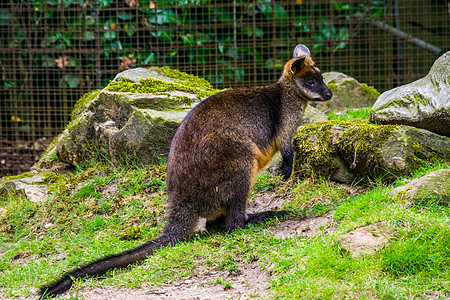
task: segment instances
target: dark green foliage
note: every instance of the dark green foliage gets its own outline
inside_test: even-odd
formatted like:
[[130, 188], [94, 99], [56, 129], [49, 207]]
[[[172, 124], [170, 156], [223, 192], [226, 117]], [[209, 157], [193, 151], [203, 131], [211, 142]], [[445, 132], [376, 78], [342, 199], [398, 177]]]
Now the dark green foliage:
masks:
[[[80, 68], [95, 67], [95, 54], [91, 51], [87, 51], [80, 57], [69, 56], [65, 58], [60, 54], [62, 50], [77, 48], [95, 49], [99, 40], [103, 59], [108, 66], [127, 67], [139, 65], [157, 65], [178, 66], [181, 57], [187, 65], [221, 65], [218, 71], [206, 67], [197, 74], [215, 85], [231, 81], [240, 82], [256, 82], [254, 76], [265, 78], [268, 70], [281, 69], [286, 58], [291, 56], [291, 46], [298, 41], [310, 39], [312, 32], [316, 41], [312, 49], [316, 56], [348, 47], [349, 33], [347, 24], [325, 22], [328, 14], [318, 17], [325, 21], [310, 24], [310, 11], [331, 11], [336, 18], [345, 18], [362, 11], [371, 17], [381, 16], [384, 12], [384, 1], [374, 1], [355, 3], [351, 6], [335, 1], [331, 4], [308, 4], [294, 5], [278, 4], [261, 0], [254, 3], [240, 0], [234, 5], [217, 5], [211, 0], [123, 1], [104, 0], [94, 1], [64, 0], [36, 0], [20, 4], [35, 26], [46, 26], [47, 30], [34, 38], [41, 42], [37, 46], [54, 50], [37, 54], [34, 60], [35, 67], [63, 67], [68, 70], [60, 79], [69, 88], [80, 88], [86, 84], [75, 70]], [[8, 47], [24, 47], [27, 42], [25, 30], [21, 23], [11, 26], [6, 40]], [[262, 45], [268, 38], [268, 32], [276, 32], [274, 42], [281, 51], [267, 46], [263, 49], [251, 47], [249, 40]], [[4, 11], [0, 15], [0, 26], [7, 26], [15, 17], [14, 12]], [[242, 63], [254, 60], [259, 67], [253, 72], [246, 73]], [[158, 45], [157, 49], [170, 49], [159, 53], [151, 47], [134, 51], [137, 45]], [[14, 82], [7, 81], [8, 86], [15, 86]], [[295, 16], [292, 24], [286, 21], [290, 20]], [[103, 82], [107, 83], [108, 78], [102, 78]], [[292, 41], [293, 30], [296, 41]], [[251, 25], [257, 19], [258, 25]], [[202, 26], [205, 24], [214, 24], [214, 26]], [[272, 28], [274, 20], [277, 27]]]

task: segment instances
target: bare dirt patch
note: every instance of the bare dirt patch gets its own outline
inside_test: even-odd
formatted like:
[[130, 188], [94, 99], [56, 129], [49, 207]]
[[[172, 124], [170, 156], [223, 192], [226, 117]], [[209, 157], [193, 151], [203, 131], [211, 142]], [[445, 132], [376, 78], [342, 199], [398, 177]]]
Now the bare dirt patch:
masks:
[[329, 227], [330, 221], [330, 217], [307, 217], [305, 218], [297, 218], [285, 221], [280, 223], [275, 226], [271, 230], [275, 237], [283, 239], [298, 236], [306, 236], [304, 237], [316, 236], [322, 232], [329, 233], [333, 233], [333, 228]]
[[[137, 289], [110, 287], [83, 290], [78, 292], [79, 295], [91, 300], [110, 299], [122, 300], [131, 299], [137, 300], [144, 299], [152, 299], [163, 300], [174, 299], [195, 300], [200, 299], [205, 300], [212, 299], [264, 299], [271, 295], [267, 281], [269, 277], [267, 273], [256, 265], [248, 264], [240, 267], [238, 271], [232, 274], [224, 271], [212, 271], [181, 281], [176, 282], [170, 285], [153, 288], [146, 287]], [[227, 289], [225, 283], [233, 284]]]
[[249, 201], [247, 209], [248, 214], [249, 213], [253, 213], [270, 210], [276, 210], [280, 208], [285, 202], [285, 200], [273, 194], [267, 192], [263, 192], [255, 196], [255, 200], [253, 201]]

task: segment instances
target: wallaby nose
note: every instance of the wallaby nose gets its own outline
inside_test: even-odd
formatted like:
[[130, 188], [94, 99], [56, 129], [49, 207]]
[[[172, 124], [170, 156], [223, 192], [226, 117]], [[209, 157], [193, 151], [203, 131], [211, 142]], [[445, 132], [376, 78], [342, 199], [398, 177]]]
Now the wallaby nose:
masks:
[[327, 91], [325, 95], [327, 99], [327, 100], [331, 99], [333, 94], [332, 93], [331, 91]]

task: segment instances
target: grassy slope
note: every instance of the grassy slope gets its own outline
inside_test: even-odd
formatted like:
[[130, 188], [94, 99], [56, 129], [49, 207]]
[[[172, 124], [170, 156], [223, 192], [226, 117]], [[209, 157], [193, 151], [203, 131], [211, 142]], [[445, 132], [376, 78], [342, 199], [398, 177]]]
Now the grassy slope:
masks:
[[[286, 199], [284, 207], [303, 215], [315, 215], [332, 214], [335, 231], [331, 234], [323, 233], [311, 238], [300, 237], [277, 239], [267, 228], [278, 221], [274, 221], [228, 235], [219, 229], [213, 229], [176, 246], [158, 251], [153, 258], [125, 271], [112, 271], [103, 276], [103, 280], [91, 279], [80, 282], [77, 288], [112, 285], [134, 287], [165, 284], [194, 275], [204, 270], [216, 268], [232, 272], [248, 262], [256, 262], [271, 274], [271, 286], [277, 299], [305, 298], [424, 298], [428, 295], [450, 295], [450, 210], [448, 206], [426, 206], [407, 209], [389, 199], [388, 193], [393, 187], [405, 182], [408, 178], [400, 178], [392, 185], [374, 181], [363, 193], [352, 196], [348, 187], [319, 178], [297, 179], [284, 183], [272, 175], [260, 174], [251, 197], [266, 190]], [[52, 186], [52, 192], [47, 202], [38, 204], [28, 202], [20, 195], [11, 193], [0, 196], [0, 206], [7, 210], [6, 215], [0, 218], [0, 295], [11, 297], [33, 294], [42, 284], [53, 280], [69, 269], [105, 255], [131, 248], [157, 236], [164, 224], [165, 182], [165, 165], [114, 169], [98, 164], [60, 178]], [[387, 221], [397, 232], [388, 247], [374, 255], [353, 258], [336, 247], [337, 237], [351, 230], [377, 221]], [[366, 118], [367, 112], [360, 110], [332, 118], [358, 121]], [[410, 178], [417, 177], [426, 172], [450, 166], [439, 164], [413, 174]]]

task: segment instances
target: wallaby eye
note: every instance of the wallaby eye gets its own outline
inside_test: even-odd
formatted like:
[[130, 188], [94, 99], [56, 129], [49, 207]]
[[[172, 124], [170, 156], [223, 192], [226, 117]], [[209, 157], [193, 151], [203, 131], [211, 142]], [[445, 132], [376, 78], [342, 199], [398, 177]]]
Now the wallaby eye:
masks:
[[309, 81], [308, 79], [306, 83], [308, 84], [306, 85], [313, 86], [315, 85], [315, 81], [311, 79], [309, 79]]

